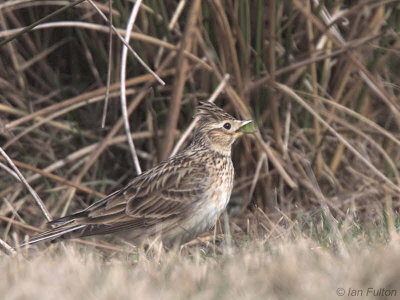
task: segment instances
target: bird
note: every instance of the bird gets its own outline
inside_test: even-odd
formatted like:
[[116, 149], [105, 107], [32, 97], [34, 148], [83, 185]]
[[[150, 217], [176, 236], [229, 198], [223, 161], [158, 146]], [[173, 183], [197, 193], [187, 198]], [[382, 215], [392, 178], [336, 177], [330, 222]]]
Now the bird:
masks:
[[231, 157], [232, 144], [241, 136], [254, 131], [254, 120], [240, 120], [236, 119], [216, 105], [210, 102], [200, 102], [194, 117], [197, 122], [192, 134], [191, 142], [181, 151], [131, 180], [126, 186], [95, 202], [84, 210], [49, 222], [52, 228], [31, 238], [26, 244], [29, 245], [44, 241], [56, 242], [62, 240], [97, 235], [116, 235], [131, 242], [136, 245], [142, 245], [152, 239], [160, 238], [165, 247], [171, 247], [178, 246], [190, 241], [214, 226], [229, 202], [234, 182], [234, 169]]

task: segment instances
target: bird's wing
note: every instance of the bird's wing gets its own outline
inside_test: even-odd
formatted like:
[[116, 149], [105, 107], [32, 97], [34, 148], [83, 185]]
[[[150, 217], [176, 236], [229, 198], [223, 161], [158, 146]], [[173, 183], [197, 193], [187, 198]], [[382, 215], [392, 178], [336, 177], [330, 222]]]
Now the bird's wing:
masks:
[[[202, 200], [210, 185], [208, 168], [203, 164], [184, 164], [176, 163], [161, 165], [142, 174], [136, 178], [125, 188], [93, 204], [83, 211], [67, 217], [55, 221], [54, 223], [58, 223], [73, 220], [75, 224], [107, 224], [131, 222], [135, 220], [139, 226], [151, 223], [174, 216], [179, 217], [183, 217], [186, 211], [197, 202]], [[146, 219], [147, 222], [138, 222], [137, 219]]]
[[210, 182], [209, 170], [205, 164], [186, 163], [176, 160], [171, 163], [162, 164], [140, 175], [124, 188], [93, 204], [83, 211], [50, 222], [55, 227], [43, 233], [34, 236], [28, 244], [32, 244], [44, 240], [50, 240], [65, 239], [118, 232], [130, 229], [135, 230], [148, 229], [166, 220], [170, 224], [186, 216], [188, 211], [195, 206], [197, 202], [201, 201], [209, 188]]
[[125, 193], [128, 199], [126, 210], [127, 215], [132, 217], [159, 218], [165, 218], [174, 215], [180, 215], [184, 214], [186, 210], [192, 206], [197, 202], [202, 200], [210, 185], [208, 170], [204, 165], [193, 165], [189, 166], [176, 168], [172, 167], [155, 174], [156, 178], [149, 178], [137, 187], [132, 190], [127, 190]]

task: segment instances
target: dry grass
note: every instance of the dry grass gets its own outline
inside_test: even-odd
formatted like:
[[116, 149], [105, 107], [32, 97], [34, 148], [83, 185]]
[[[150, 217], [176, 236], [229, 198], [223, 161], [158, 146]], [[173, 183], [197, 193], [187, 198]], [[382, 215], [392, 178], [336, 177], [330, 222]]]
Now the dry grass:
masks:
[[[6, 1], [0, 5], [0, 144], [41, 198], [51, 217], [60, 216], [83, 208], [125, 184], [141, 170], [149, 169], [171, 153], [174, 144], [186, 141], [185, 129], [190, 127], [196, 103], [224, 87], [216, 103], [236, 116], [255, 119], [260, 133], [235, 145], [233, 155], [236, 172], [235, 186], [228, 213], [216, 228], [217, 243], [213, 231], [202, 237], [203, 242], [187, 246], [178, 254], [151, 249], [146, 253], [124, 255], [120, 243], [102, 239], [51, 249], [41, 246], [38, 250], [13, 257], [1, 256], [0, 291], [8, 299], [36, 296], [85, 298], [138, 295], [142, 297], [185, 298], [237, 297], [246, 298], [336, 298], [336, 288], [399, 288], [398, 249], [400, 170], [400, 139], [399, 68], [400, 34], [398, 1], [275, 1], [235, 1], [229, 0], [175, 1], [143, 0], [132, 31], [126, 71], [120, 72], [122, 45], [119, 36], [124, 35], [133, 5], [130, 1], [113, 0], [111, 9], [108, 1], [87, 1], [66, 10], [67, 1], [45, 1]], [[45, 218], [24, 186], [17, 182], [4, 159], [0, 155], [0, 243], [13, 245], [45, 227]], [[43, 18], [41, 24], [10, 40], [5, 39]], [[155, 78], [132, 54], [133, 50], [161, 79]], [[121, 88], [126, 95], [126, 108], [119, 103]], [[114, 23], [112, 31], [98, 10]], [[65, 10], [49, 17], [59, 7]], [[127, 135], [133, 137], [133, 143], [127, 143]], [[101, 124], [105, 110], [105, 128]], [[120, 78], [128, 78], [121, 86]]]
[[[395, 299], [400, 294], [400, 267], [398, 263], [400, 246], [398, 241], [384, 245], [380, 244], [367, 245], [365, 240], [352, 241], [349, 257], [343, 257], [326, 248], [322, 247], [314, 240], [299, 236], [296, 240], [285, 238], [253, 241], [244, 243], [240, 247], [226, 248], [219, 254], [206, 253], [213, 251], [204, 247], [190, 247], [182, 249], [180, 253], [175, 251], [165, 252], [160, 248], [156, 247], [146, 252], [142, 251], [129, 254], [124, 253], [108, 255], [85, 247], [56, 245], [44, 251], [36, 252], [11, 258], [4, 257], [0, 259], [0, 294], [6, 299], [108, 299], [112, 298], [121, 299], [133, 298], [150, 299], [338, 299], [338, 289], [343, 288], [347, 296], [352, 292], [363, 293], [362, 299]], [[378, 293], [382, 287], [392, 296], [386, 297], [377, 297], [373, 292]]]

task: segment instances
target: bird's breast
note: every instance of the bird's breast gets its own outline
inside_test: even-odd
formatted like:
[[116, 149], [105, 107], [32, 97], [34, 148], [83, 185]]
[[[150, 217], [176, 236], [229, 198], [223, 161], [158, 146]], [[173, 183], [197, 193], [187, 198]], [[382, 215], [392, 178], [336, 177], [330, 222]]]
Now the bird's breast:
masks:
[[226, 207], [229, 201], [233, 187], [234, 171], [231, 159], [229, 158], [218, 160], [214, 170], [215, 174], [211, 177], [215, 179], [211, 181], [209, 193], [208, 201], [212, 209], [216, 211], [218, 217]]
[[234, 172], [232, 163], [230, 158], [223, 161], [218, 161], [219, 165], [212, 165], [210, 168], [210, 183], [208, 191], [204, 196], [204, 201], [197, 202], [196, 213], [188, 218], [182, 228], [186, 228], [181, 233], [181, 238], [184, 240], [189, 240], [195, 236], [213, 227], [226, 207], [231, 195], [233, 184]]

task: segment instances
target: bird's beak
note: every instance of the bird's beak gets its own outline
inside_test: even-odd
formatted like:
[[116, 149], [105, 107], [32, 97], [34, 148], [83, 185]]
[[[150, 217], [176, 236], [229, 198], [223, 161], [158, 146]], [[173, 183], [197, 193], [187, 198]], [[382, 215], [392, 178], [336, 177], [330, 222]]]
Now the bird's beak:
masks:
[[242, 120], [239, 129], [236, 131], [243, 133], [253, 133], [255, 130], [254, 125], [254, 121], [252, 120], [244, 120], [243, 122]]

